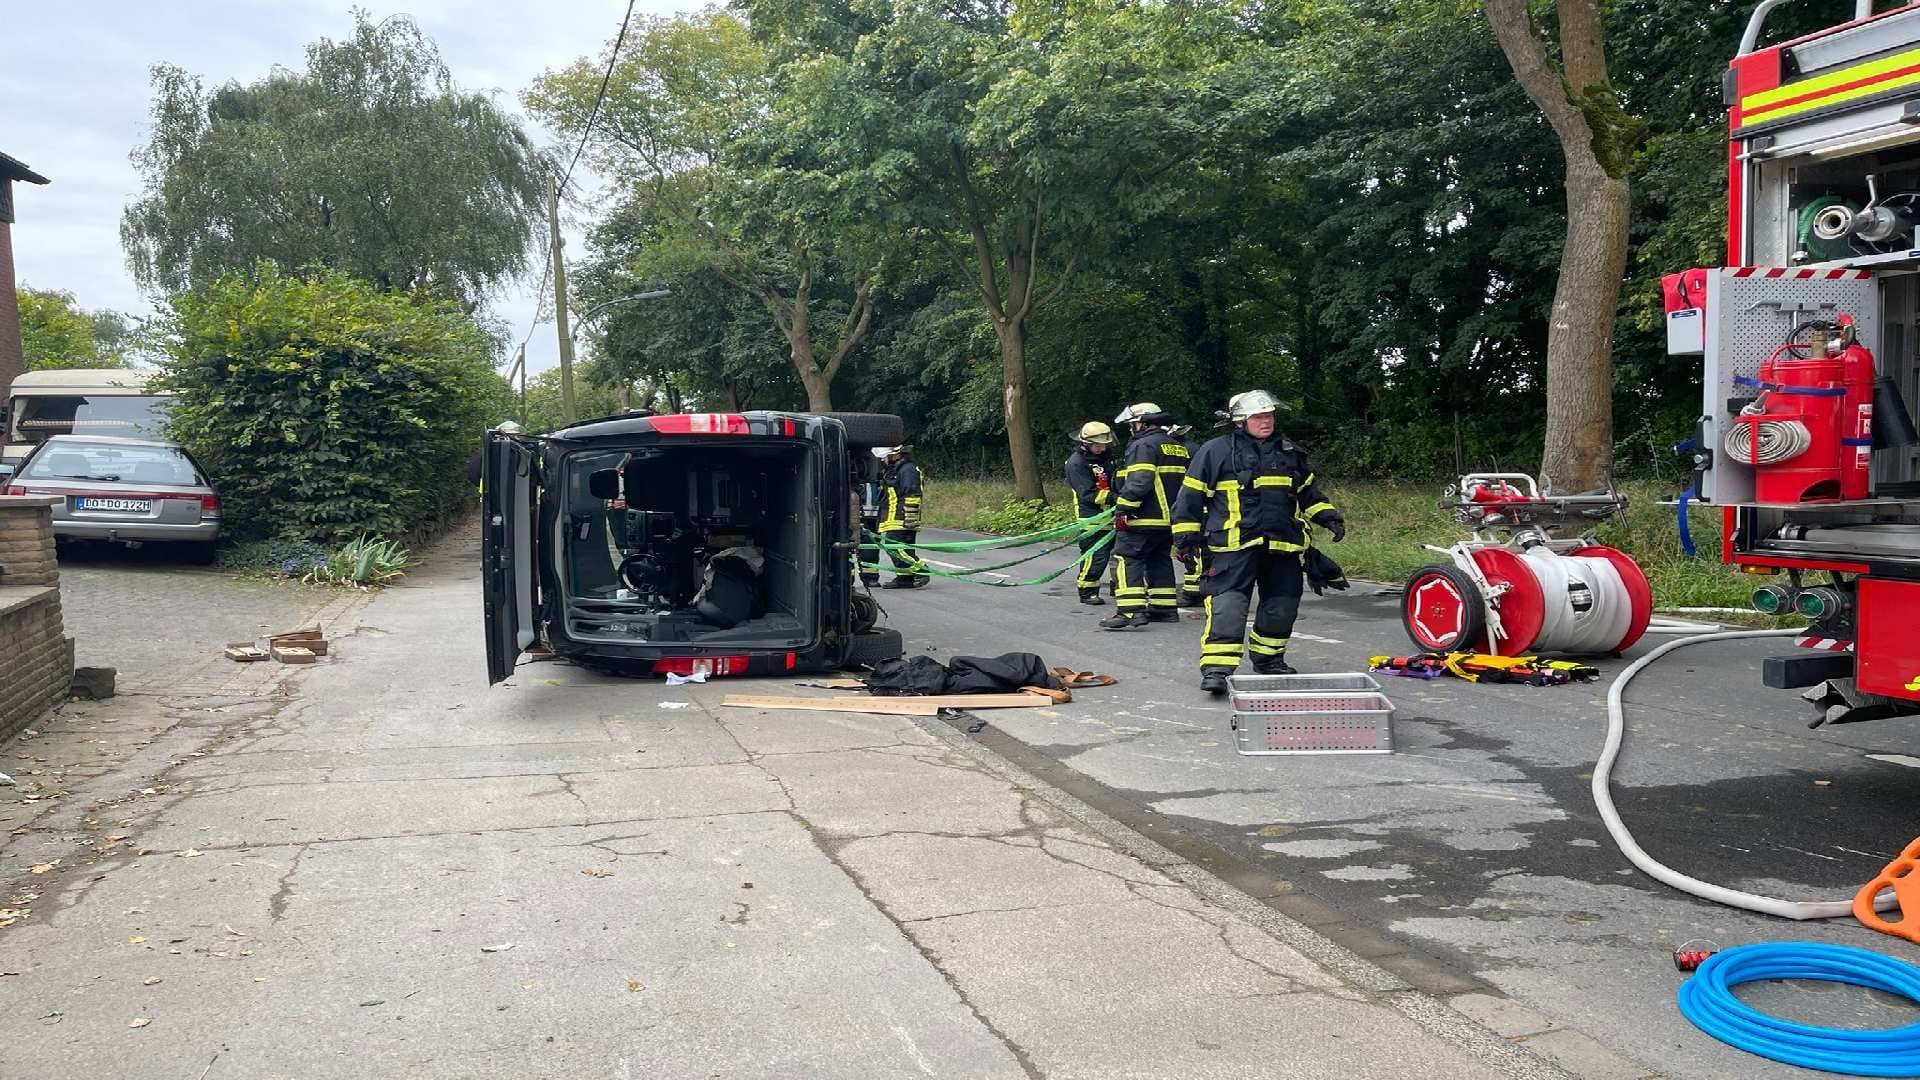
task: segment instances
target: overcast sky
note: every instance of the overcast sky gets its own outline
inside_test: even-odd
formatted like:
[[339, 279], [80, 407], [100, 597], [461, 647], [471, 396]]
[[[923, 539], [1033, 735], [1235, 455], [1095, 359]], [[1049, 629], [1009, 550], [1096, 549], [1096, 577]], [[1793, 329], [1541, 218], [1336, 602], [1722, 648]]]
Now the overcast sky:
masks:
[[[375, 21], [397, 13], [409, 14], [438, 45], [457, 83], [469, 90], [493, 91], [500, 105], [522, 116], [517, 96], [540, 72], [598, 52], [616, 34], [626, 0], [340, 0], [176, 0], [170, 3], [84, 0], [9, 4], [0, 41], [0, 149], [54, 181], [49, 187], [17, 185], [14, 245], [18, 277], [23, 284], [73, 292], [82, 306], [146, 314], [152, 309], [127, 272], [117, 230], [123, 208], [139, 194], [140, 182], [127, 155], [149, 135], [149, 67], [169, 62], [201, 76], [209, 85], [260, 78], [274, 65], [303, 69], [305, 44], [319, 37], [344, 38], [352, 28], [351, 7], [364, 7]], [[532, 274], [493, 302], [492, 314], [510, 324], [516, 344], [535, 317], [540, 262]], [[528, 349], [535, 371], [555, 363], [556, 339], [550, 321], [537, 330]], [[667, 13], [692, 5], [668, 0], [639, 0], [634, 17]], [[556, 145], [555, 135], [527, 120], [536, 144]], [[569, 229], [569, 260], [581, 257], [578, 224]]]

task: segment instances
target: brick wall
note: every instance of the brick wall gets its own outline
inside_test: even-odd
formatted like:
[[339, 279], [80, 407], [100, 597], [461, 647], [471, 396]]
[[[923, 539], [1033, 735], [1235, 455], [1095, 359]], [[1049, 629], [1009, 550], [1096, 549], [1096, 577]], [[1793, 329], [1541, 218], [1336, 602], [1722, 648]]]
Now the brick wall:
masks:
[[[13, 378], [24, 371], [24, 364], [16, 294], [15, 270], [13, 260], [10, 224], [0, 214], [0, 399], [4, 398]], [[10, 181], [0, 180], [0, 187], [9, 186]], [[5, 402], [0, 400], [0, 410], [4, 410]]]
[[72, 677], [72, 643], [64, 634], [51, 514], [56, 497], [0, 497], [0, 738], [8, 737], [40, 718], [66, 696]]

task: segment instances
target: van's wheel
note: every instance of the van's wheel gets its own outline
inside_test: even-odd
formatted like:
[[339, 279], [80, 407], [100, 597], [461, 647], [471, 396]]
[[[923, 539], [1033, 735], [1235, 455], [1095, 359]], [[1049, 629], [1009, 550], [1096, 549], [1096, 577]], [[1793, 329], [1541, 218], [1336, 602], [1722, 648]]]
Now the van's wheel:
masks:
[[847, 667], [872, 667], [883, 661], [900, 658], [904, 652], [904, 641], [900, 632], [890, 628], [878, 628], [870, 632], [855, 635], [845, 663]]
[[1476, 584], [1458, 567], [1448, 564], [1434, 564], [1415, 570], [1408, 580], [1403, 595], [1403, 624], [1411, 640], [1425, 652], [1472, 651], [1486, 636], [1485, 603]]
[[899, 415], [850, 412], [824, 412], [817, 415], [838, 420], [846, 430], [847, 443], [852, 450], [864, 450], [882, 446], [896, 446], [905, 442], [904, 422]]

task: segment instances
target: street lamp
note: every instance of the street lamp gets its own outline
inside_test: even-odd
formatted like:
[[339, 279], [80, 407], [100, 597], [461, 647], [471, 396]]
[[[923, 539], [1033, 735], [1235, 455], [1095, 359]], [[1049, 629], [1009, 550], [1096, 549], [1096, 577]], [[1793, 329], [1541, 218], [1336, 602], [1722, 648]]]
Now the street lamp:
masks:
[[[641, 292], [608, 300], [589, 309], [573, 322], [569, 344], [577, 341], [578, 334], [587, 323], [615, 306], [629, 302], [662, 298], [672, 296], [672, 290], [663, 288]], [[629, 389], [626, 381], [623, 377], [618, 384], [620, 404], [623, 409], [630, 408]]]

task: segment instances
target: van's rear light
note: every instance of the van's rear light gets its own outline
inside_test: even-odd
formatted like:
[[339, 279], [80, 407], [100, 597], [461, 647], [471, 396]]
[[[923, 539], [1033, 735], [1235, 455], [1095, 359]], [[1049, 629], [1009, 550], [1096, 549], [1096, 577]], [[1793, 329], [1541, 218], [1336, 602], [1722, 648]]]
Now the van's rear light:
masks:
[[714, 434], [745, 435], [751, 433], [749, 422], [742, 414], [703, 413], [699, 414], [676, 414], [649, 418], [649, 423], [655, 432], [668, 434]]
[[689, 676], [702, 672], [712, 675], [724, 675], [747, 674], [749, 657], [743, 655], [718, 657], [681, 657], [664, 659], [654, 662], [653, 674]]
[[797, 669], [797, 654], [794, 652], [788, 652], [785, 657], [785, 668], [790, 671]]

